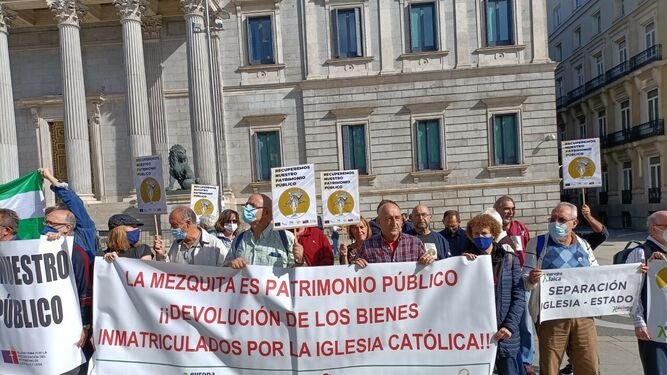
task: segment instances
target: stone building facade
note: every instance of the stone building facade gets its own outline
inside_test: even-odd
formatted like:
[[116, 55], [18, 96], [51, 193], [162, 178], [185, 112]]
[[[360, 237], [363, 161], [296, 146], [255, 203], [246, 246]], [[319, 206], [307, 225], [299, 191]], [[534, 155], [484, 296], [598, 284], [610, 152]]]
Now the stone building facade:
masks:
[[507, 193], [517, 198], [517, 216], [537, 230], [544, 228], [549, 210], [559, 199], [554, 82], [555, 64], [548, 58], [546, 0], [211, 0], [209, 11], [224, 26], [212, 30], [209, 47], [205, 30], [205, 5], [202, 0], [75, 0], [28, 1], [1, 5], [0, 58], [10, 61], [11, 75], [0, 75], [0, 102], [15, 111], [15, 118], [2, 111], [2, 155], [19, 163], [0, 166], [3, 181], [43, 165], [51, 166], [92, 202], [109, 203], [127, 201], [132, 197], [133, 157], [160, 153], [165, 161], [170, 145], [184, 145], [201, 183], [222, 184], [227, 205], [242, 203], [252, 192], [271, 192], [266, 173], [272, 166], [314, 163], [316, 170], [359, 169], [361, 176], [362, 213], [373, 218], [376, 204], [383, 198], [394, 199], [406, 209], [422, 202], [432, 207], [437, 222], [446, 209], [459, 209], [464, 221]]
[[[555, 72], [558, 119], [560, 140], [600, 137], [601, 144], [603, 187], [587, 190], [587, 200], [609, 226], [644, 230], [648, 213], [666, 208], [667, 198], [661, 193], [667, 190], [667, 182], [664, 177], [667, 172], [667, 139], [664, 126], [664, 115], [667, 111], [667, 97], [664, 93], [667, 83], [667, 64], [662, 47], [667, 38], [667, 2], [658, 0], [641, 1], [635, 0], [596, 0], [580, 1], [563, 0], [550, 2], [549, 14], [549, 38], [551, 59], [560, 62]], [[581, 202], [581, 192], [565, 190], [563, 199]]]

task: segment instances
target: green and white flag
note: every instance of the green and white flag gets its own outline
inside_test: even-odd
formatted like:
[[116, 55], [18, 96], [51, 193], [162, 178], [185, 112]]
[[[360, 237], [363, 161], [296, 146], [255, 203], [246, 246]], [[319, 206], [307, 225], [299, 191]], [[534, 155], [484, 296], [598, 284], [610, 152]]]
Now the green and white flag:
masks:
[[0, 208], [4, 208], [14, 210], [17, 214], [20, 220], [18, 234], [19, 238], [25, 240], [38, 238], [43, 227], [45, 203], [42, 188], [42, 184], [43, 180], [41, 175], [37, 170], [31, 173], [9, 182], [0, 186]]

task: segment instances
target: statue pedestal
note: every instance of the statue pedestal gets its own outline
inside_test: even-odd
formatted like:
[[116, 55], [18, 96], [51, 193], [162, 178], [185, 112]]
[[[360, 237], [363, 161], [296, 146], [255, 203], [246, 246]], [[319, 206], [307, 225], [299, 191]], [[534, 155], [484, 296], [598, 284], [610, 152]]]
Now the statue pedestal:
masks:
[[169, 212], [176, 206], [183, 205], [190, 206], [190, 201], [191, 195], [190, 190], [175, 190], [171, 191], [166, 191], [166, 201]]

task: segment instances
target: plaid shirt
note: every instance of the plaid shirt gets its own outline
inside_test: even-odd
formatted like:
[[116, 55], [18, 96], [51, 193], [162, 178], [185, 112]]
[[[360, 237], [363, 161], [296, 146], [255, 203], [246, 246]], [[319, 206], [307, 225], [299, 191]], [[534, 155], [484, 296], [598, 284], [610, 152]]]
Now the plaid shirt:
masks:
[[373, 236], [365, 241], [358, 255], [358, 258], [363, 258], [369, 263], [409, 262], [416, 262], [425, 252], [425, 246], [417, 237], [401, 233], [398, 240], [398, 245], [393, 254], [386, 240], [379, 234]]

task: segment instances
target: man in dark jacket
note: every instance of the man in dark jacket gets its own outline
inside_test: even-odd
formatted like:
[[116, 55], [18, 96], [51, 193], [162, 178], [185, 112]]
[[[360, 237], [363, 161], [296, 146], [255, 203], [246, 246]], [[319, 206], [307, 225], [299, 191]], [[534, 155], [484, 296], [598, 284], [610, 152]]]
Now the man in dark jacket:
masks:
[[438, 233], [445, 238], [449, 245], [451, 255], [456, 256], [461, 255], [473, 246], [464, 229], [460, 227], [461, 222], [459, 212], [455, 210], [448, 210], [444, 213], [442, 221], [446, 228]]
[[418, 237], [423, 242], [427, 252], [431, 249], [435, 249], [435, 253], [431, 255], [437, 256], [436, 260], [444, 259], [450, 256], [450, 248], [448, 242], [438, 233], [431, 231], [430, 227], [432, 218], [429, 208], [425, 205], [420, 204], [414, 207], [410, 216], [411, 220], [415, 228], [405, 233]]
[[[92, 321], [92, 294], [93, 264], [96, 252], [96, 228], [85, 207], [80, 197], [63, 182], [58, 181], [47, 168], [43, 168], [39, 170], [43, 178], [51, 183], [51, 189], [62, 203], [57, 206], [47, 208], [45, 212], [45, 226], [42, 234], [47, 235], [48, 240], [54, 240], [64, 236], [73, 236], [74, 244], [71, 250], [71, 256], [81, 313], [83, 328], [79, 344], [88, 360], [94, 351], [90, 338], [90, 332]], [[85, 371], [86, 364], [81, 366], [81, 371]]]

